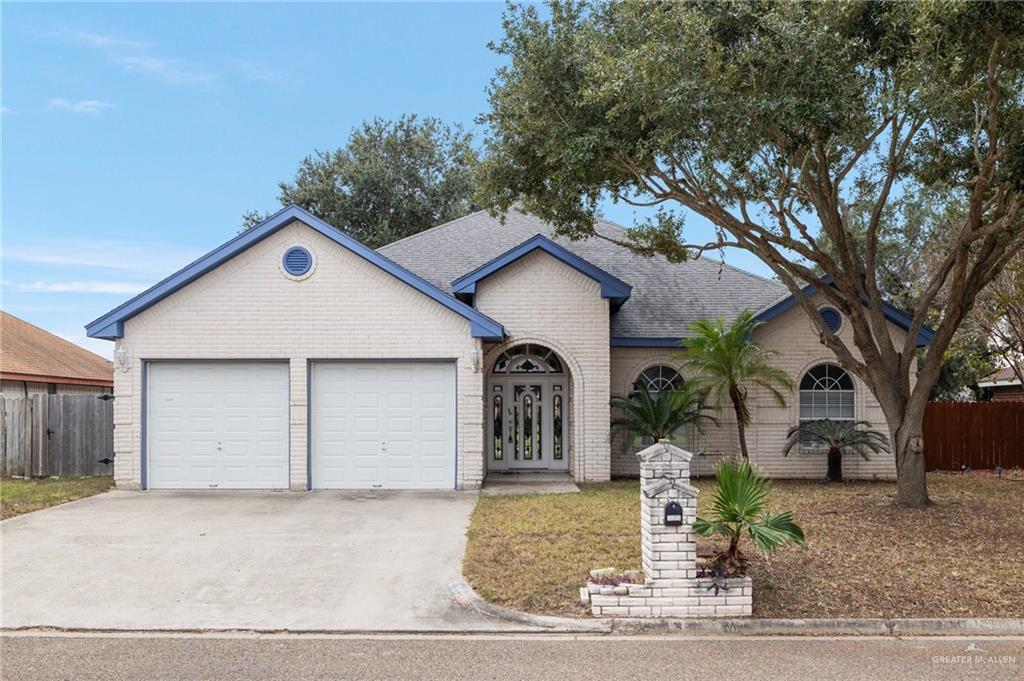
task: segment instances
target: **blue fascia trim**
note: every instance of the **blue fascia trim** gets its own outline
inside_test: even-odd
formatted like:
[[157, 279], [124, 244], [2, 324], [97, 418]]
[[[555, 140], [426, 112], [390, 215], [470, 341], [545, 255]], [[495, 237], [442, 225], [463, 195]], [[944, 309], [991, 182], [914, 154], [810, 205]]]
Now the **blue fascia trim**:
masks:
[[674, 337], [611, 337], [610, 342], [611, 347], [628, 347], [651, 348], [668, 348], [681, 349], [685, 347], [682, 339]]
[[554, 242], [544, 235], [538, 234], [508, 251], [452, 282], [453, 292], [463, 300], [472, 299], [476, 292], [476, 284], [510, 264], [536, 250], [541, 250], [599, 283], [602, 297], [610, 300], [614, 309], [620, 307], [631, 295], [633, 287]]
[[[882, 301], [883, 311], [885, 318], [907, 332], [912, 324], [912, 317], [886, 301]], [[754, 319], [764, 322], [771, 320], [798, 304], [796, 297], [792, 295], [757, 314]], [[917, 334], [916, 345], [920, 347], [927, 346], [933, 341], [935, 333], [929, 326], [923, 325]], [[809, 284], [801, 289], [805, 296], [809, 297], [814, 295], [817, 290], [813, 284]], [[826, 275], [821, 280], [827, 285], [832, 286], [832, 278]]]
[[490, 341], [501, 341], [504, 337], [503, 325], [451, 296], [367, 246], [297, 206], [291, 205], [279, 211], [256, 226], [242, 233], [108, 313], [85, 326], [88, 337], [112, 339], [124, 337], [124, 322], [209, 272], [243, 251], [296, 220], [300, 221], [329, 239], [399, 279], [471, 322], [472, 335]]

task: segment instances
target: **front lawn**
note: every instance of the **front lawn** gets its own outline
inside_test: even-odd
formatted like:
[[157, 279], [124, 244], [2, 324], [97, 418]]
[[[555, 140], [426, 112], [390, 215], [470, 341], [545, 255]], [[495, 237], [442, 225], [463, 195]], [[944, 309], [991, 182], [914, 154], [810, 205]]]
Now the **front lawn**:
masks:
[[7, 478], [0, 479], [0, 519], [4, 519], [97, 494], [109, 490], [113, 484], [113, 478], [108, 476], [102, 477], [47, 478], [29, 479]]
[[[895, 483], [853, 482], [824, 486], [812, 481], [775, 481], [771, 505], [774, 510], [792, 509], [806, 533], [810, 550], [784, 548], [769, 561], [747, 549], [754, 586], [754, 616], [792, 618], [847, 617], [1023, 617], [1024, 608], [1024, 482], [936, 473], [929, 475], [929, 490], [935, 506], [926, 510], [897, 509], [892, 505]], [[639, 568], [639, 481], [624, 481], [584, 487], [580, 494], [508, 496], [482, 496], [472, 518], [463, 574], [483, 598], [508, 607], [538, 613], [584, 616], [590, 612], [579, 603], [578, 591], [591, 567]], [[710, 479], [697, 479], [701, 510], [710, 502], [715, 483]]]

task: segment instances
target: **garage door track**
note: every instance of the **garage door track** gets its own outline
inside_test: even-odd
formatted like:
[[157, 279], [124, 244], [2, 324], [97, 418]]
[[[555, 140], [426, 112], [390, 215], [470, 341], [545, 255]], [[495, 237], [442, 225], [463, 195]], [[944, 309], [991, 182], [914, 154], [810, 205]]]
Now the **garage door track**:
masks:
[[391, 631], [494, 629], [506, 626], [460, 608], [451, 602], [446, 586], [460, 578], [468, 519], [476, 501], [476, 493], [349, 492], [113, 492], [2, 522], [2, 625], [6, 628], [44, 626], [71, 628], [134, 629], [384, 630]]

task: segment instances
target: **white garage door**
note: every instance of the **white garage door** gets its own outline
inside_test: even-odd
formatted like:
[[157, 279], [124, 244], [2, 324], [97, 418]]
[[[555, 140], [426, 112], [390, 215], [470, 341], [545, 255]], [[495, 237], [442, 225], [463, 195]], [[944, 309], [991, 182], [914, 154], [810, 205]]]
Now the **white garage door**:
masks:
[[147, 481], [150, 489], [271, 489], [288, 487], [289, 421], [288, 414], [288, 365], [284, 363], [254, 362], [153, 362], [147, 366]]
[[377, 363], [325, 362], [313, 364], [311, 394], [311, 484], [316, 489], [380, 488], [385, 489], [452, 489], [455, 485], [455, 363], [425, 362], [381, 362]]

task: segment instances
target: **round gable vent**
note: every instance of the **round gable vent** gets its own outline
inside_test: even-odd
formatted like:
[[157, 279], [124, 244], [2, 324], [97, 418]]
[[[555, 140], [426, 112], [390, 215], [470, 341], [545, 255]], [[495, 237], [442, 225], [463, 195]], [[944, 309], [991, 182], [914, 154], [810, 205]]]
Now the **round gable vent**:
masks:
[[312, 265], [312, 257], [308, 250], [302, 247], [292, 247], [285, 252], [282, 263], [284, 268], [287, 273], [293, 276], [301, 276], [309, 272]]
[[833, 333], [837, 333], [841, 327], [842, 323], [842, 316], [836, 309], [829, 307], [820, 309], [819, 314], [827, 326]]

